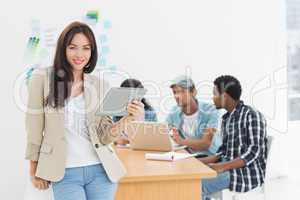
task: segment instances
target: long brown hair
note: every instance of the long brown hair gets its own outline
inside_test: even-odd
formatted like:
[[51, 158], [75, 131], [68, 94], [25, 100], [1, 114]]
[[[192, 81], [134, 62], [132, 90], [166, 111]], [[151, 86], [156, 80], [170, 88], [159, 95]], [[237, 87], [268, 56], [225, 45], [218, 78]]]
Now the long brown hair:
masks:
[[97, 61], [98, 55], [96, 41], [93, 32], [89, 26], [83, 23], [79, 22], [73, 22], [66, 27], [60, 35], [58, 39], [54, 61], [53, 66], [53, 70], [51, 76], [50, 85], [50, 89], [48, 97], [46, 99], [46, 105], [56, 108], [64, 107], [66, 99], [70, 96], [72, 83], [74, 80], [72, 69], [72, 67], [67, 60], [66, 51], [67, 46], [70, 44], [75, 34], [82, 33], [87, 37], [90, 42], [91, 46], [91, 56], [89, 61], [83, 70], [83, 73], [91, 73], [95, 68]]

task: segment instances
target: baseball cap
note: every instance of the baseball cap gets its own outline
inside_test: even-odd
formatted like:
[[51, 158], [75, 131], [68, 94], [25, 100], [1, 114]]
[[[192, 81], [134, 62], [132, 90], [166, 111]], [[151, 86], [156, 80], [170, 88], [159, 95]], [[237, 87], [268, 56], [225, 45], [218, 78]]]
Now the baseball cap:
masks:
[[188, 89], [195, 88], [195, 85], [193, 81], [190, 77], [184, 75], [180, 75], [182, 76], [179, 76], [172, 80], [171, 83], [170, 88], [173, 88], [175, 86], [179, 86], [185, 89]]

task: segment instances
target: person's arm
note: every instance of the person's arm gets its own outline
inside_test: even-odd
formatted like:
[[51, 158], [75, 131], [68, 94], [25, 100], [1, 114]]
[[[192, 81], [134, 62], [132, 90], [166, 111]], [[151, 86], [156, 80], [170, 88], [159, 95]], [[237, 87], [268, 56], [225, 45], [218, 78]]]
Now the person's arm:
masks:
[[240, 158], [244, 161], [246, 166], [248, 166], [252, 163], [261, 155], [263, 148], [266, 144], [265, 145], [266, 133], [266, 122], [263, 116], [263, 115], [256, 111], [253, 111], [248, 114], [246, 126], [248, 131], [247, 138], [248, 145], [247, 151], [243, 154], [242, 154]]
[[25, 117], [25, 123], [27, 135], [27, 143], [25, 157], [26, 160], [29, 160], [29, 174], [31, 181], [35, 188], [42, 190], [49, 188], [49, 182], [40, 178], [35, 176], [38, 163], [40, 149], [43, 137], [44, 125], [44, 84], [44, 80], [45, 72], [36, 70], [28, 80], [28, 96], [27, 109]]
[[185, 138], [187, 139], [182, 138], [178, 132], [174, 127], [173, 129], [173, 137], [175, 142], [181, 145], [183, 145], [191, 148], [198, 151], [207, 150], [210, 146], [212, 142], [213, 137], [216, 130], [212, 128], [208, 128], [204, 129], [203, 134], [203, 135], [201, 138], [197, 139]]
[[38, 163], [37, 161], [29, 161], [29, 167], [30, 165], [29, 169], [29, 173], [30, 177], [34, 177], [35, 175]]
[[[122, 130], [126, 129], [125, 128], [125, 124], [129, 122], [130, 121], [126, 122], [121, 122], [120, 121], [121, 120], [125, 120], [125, 119], [123, 116], [120, 120], [114, 120], [114, 122], [115, 122], [111, 131], [114, 136], [115, 134], [117, 138], [112, 142], [116, 145], [124, 145], [129, 144], [129, 139], [126, 133], [121, 131]], [[118, 122], [120, 122], [120, 123], [118, 125]], [[124, 126], [122, 126], [123, 124]], [[114, 133], [115, 132], [117, 133]]]
[[172, 118], [172, 113], [169, 113], [166, 118], [165, 121], [168, 125], [168, 126], [171, 131], [171, 128], [175, 127], [174, 126], [174, 122]]
[[207, 106], [205, 109], [208, 115], [208, 120], [206, 124], [206, 128], [203, 130], [203, 134], [201, 138], [197, 139], [188, 138], [184, 139], [178, 136], [179, 134], [176, 133], [174, 138], [177, 143], [183, 145], [187, 146], [197, 151], [199, 151], [208, 150], [212, 144], [213, 138], [215, 134], [218, 127], [219, 120], [220, 114], [219, 112], [213, 105], [207, 104]]
[[197, 158], [202, 162], [206, 164], [215, 163], [216, 163], [221, 159], [224, 154], [223, 151], [224, 153], [224, 148], [223, 144], [222, 144], [217, 151], [215, 155], [210, 156], [201, 158]]
[[123, 117], [118, 121], [114, 123], [110, 117], [102, 117], [102, 118], [99, 123], [97, 129], [100, 141], [103, 145], [109, 144], [115, 141], [120, 138], [121, 134], [121, 132], [126, 130], [126, 125], [132, 121], [137, 120], [142, 120], [144, 116], [144, 107], [142, 103], [138, 101], [134, 101], [128, 105], [127, 110], [129, 114], [129, 115]]
[[251, 112], [247, 117], [247, 121], [246, 125], [247, 129], [247, 141], [250, 143], [246, 146], [248, 146], [247, 151], [238, 158], [235, 159], [227, 162], [219, 163], [210, 165], [212, 168], [219, 172], [227, 171], [227, 170], [245, 167], [246, 166], [248, 166], [256, 160], [259, 156], [261, 152], [262, 148], [264, 144], [264, 140], [266, 132], [265, 127], [266, 127], [265, 122], [265, 120], [261, 114], [257, 112]]
[[45, 73], [37, 69], [32, 75], [28, 81], [28, 93], [27, 110], [25, 116], [25, 124], [27, 135], [27, 141], [25, 157], [26, 160], [38, 161], [40, 149], [43, 137], [44, 125], [44, 78], [45, 74], [40, 73]]
[[197, 159], [199, 160], [205, 164], [215, 163], [219, 161], [220, 158], [221, 157], [217, 155], [213, 155], [211, 156], [200, 158]]
[[235, 159], [230, 161], [218, 163], [209, 163], [208, 165], [213, 169], [219, 173], [221, 173], [228, 170], [232, 169], [241, 168], [245, 166], [245, 164], [244, 160], [243, 160], [239, 158]]

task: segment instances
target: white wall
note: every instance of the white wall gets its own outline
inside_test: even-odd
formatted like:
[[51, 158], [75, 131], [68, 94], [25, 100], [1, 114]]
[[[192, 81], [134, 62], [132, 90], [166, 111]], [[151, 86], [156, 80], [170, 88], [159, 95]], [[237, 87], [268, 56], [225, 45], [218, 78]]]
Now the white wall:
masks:
[[[24, 63], [24, 52], [29, 35], [31, 18], [39, 19], [44, 24], [60, 28], [70, 21], [85, 14], [87, 10], [99, 9], [102, 17], [109, 19], [112, 23], [112, 28], [108, 31], [110, 51], [108, 58], [109, 65], [117, 65], [117, 69], [126, 72], [129, 76], [141, 79], [149, 90], [149, 98], [159, 112], [159, 119], [163, 120], [170, 105], [174, 103], [168, 85], [170, 80], [179, 74], [189, 73], [197, 83], [200, 97], [208, 99], [211, 97], [211, 83], [216, 76], [223, 74], [232, 74], [239, 78], [243, 87], [243, 98], [246, 102], [262, 110], [269, 120], [269, 125], [279, 132], [288, 132], [288, 125], [286, 121], [286, 44], [284, 18], [284, 7], [282, 1], [266, 0], [239, 0], [219, 1], [215, 0], [193, 1], [155, 0], [141, 1], [137, 0], [119, 1], [106, 0], [102, 1], [61, 1], [55, 0], [44, 2], [31, 0], [24, 2], [10, 0], [5, 3], [5, 7], [1, 6], [0, 16], [1, 24], [1, 49], [2, 73], [0, 86], [4, 96], [1, 102], [1, 131], [2, 135], [1, 150], [0, 193], [9, 199], [21, 199], [27, 171], [25, 171], [27, 164], [23, 159], [25, 144], [24, 115], [14, 101], [14, 85], [18, 75], [26, 70]], [[123, 77], [117, 77], [107, 76], [113, 85], [118, 85]]]

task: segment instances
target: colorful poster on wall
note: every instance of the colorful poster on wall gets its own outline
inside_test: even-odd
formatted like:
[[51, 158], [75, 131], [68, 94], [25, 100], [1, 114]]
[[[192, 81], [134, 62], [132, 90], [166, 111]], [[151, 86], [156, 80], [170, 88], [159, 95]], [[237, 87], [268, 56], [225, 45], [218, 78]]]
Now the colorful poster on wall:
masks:
[[[35, 68], [41, 68], [51, 66], [52, 64], [55, 53], [56, 43], [60, 33], [63, 27], [55, 26], [51, 25], [47, 25], [47, 22], [44, 22], [38, 19], [33, 19], [29, 25], [30, 27], [30, 31], [24, 55], [24, 65], [27, 69], [27, 73], [26, 78], [28, 79]], [[112, 22], [108, 19], [101, 15], [100, 10], [89, 10], [81, 16], [74, 17], [68, 22], [77, 21], [81, 21], [88, 24], [92, 29], [95, 35], [98, 46], [99, 57], [97, 64], [96, 69], [104, 69], [112, 74], [117, 70], [117, 66], [113, 64], [111, 60], [109, 60], [109, 56], [111, 52], [111, 48], [109, 42], [109, 33], [112, 28]]]

